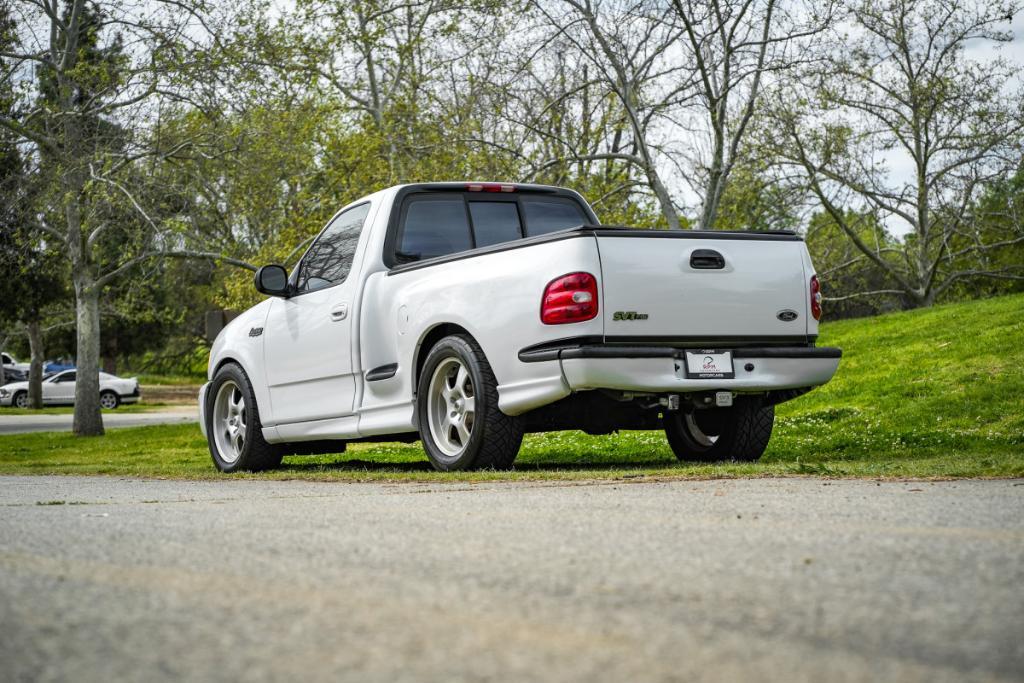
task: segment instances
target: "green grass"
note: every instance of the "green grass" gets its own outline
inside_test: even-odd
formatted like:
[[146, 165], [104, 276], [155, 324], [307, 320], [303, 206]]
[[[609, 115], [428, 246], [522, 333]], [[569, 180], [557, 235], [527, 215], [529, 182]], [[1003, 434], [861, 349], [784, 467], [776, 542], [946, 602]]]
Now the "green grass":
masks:
[[[1014, 296], [824, 325], [820, 344], [841, 346], [845, 353], [838, 375], [830, 384], [780, 407], [771, 446], [759, 464], [678, 465], [660, 432], [626, 432], [602, 438], [571, 432], [527, 436], [514, 472], [434, 473], [418, 444], [353, 444], [344, 455], [286, 458], [284, 467], [273, 472], [235, 477], [361, 480], [466, 481], [541, 479], [609, 479], [813, 475], [837, 477], [922, 478], [1024, 476], [1024, 296]], [[102, 474], [123, 476], [217, 478], [198, 428], [191, 424], [116, 430], [99, 439], [79, 439], [67, 434], [32, 434], [0, 437], [0, 474]]]
[[119, 376], [126, 377], [136, 376], [140, 385], [192, 386], [203, 384], [206, 380], [205, 375], [172, 375], [150, 374], [142, 374], [134, 375], [130, 373], [123, 373]]

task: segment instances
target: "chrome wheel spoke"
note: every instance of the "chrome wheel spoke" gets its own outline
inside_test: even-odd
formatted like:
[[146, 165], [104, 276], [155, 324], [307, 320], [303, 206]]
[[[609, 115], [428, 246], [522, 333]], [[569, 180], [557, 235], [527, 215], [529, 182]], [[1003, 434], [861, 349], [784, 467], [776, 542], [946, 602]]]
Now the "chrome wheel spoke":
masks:
[[466, 386], [469, 379], [469, 374], [465, 367], [460, 362], [455, 382], [455, 386], [459, 396], [463, 397], [467, 395]]
[[472, 435], [475, 412], [475, 401], [471, 374], [465, 364], [458, 357], [450, 357], [441, 361], [434, 370], [428, 389], [427, 404], [428, 427], [434, 443], [444, 456], [454, 458], [459, 456], [469, 444]]
[[454, 424], [460, 440], [460, 445], [464, 447], [469, 441], [470, 435], [470, 431], [464, 419], [460, 419]]
[[216, 395], [211, 415], [214, 438], [217, 454], [222, 461], [229, 464], [233, 463], [241, 457], [244, 450], [247, 427], [247, 418], [244, 397], [240, 386], [232, 380], [227, 380], [220, 387]]

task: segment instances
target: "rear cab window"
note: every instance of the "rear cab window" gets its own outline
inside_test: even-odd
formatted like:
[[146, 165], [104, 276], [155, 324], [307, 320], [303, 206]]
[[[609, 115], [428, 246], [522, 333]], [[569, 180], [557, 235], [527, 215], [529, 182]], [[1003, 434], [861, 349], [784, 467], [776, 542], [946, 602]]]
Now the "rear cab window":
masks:
[[492, 193], [453, 191], [436, 192], [413, 192], [403, 199], [398, 215], [398, 223], [394, 238], [393, 266], [506, 243], [525, 238], [543, 235], [595, 222], [577, 199], [569, 196], [512, 192]]

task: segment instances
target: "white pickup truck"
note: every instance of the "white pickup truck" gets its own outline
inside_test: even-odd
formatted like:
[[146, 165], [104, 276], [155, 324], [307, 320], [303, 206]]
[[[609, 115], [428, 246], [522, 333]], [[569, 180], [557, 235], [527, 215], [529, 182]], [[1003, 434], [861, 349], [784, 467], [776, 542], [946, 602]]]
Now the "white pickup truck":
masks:
[[440, 470], [512, 467], [525, 432], [579, 429], [598, 435], [621, 429], [663, 429], [675, 454], [682, 460], [756, 460], [764, 452], [773, 428], [774, 406], [827, 382], [839, 367], [840, 349], [815, 347], [821, 308], [819, 285], [804, 242], [793, 233], [666, 231], [603, 227], [579, 193], [556, 187], [495, 183], [429, 183], [398, 186], [372, 194], [340, 210], [314, 240], [290, 275], [281, 265], [266, 265], [255, 274], [255, 288], [271, 297], [233, 319], [212, 344], [207, 382], [199, 394], [200, 421], [216, 467], [226, 472], [279, 466], [283, 455], [342, 451], [348, 441], [421, 439], [428, 458]]

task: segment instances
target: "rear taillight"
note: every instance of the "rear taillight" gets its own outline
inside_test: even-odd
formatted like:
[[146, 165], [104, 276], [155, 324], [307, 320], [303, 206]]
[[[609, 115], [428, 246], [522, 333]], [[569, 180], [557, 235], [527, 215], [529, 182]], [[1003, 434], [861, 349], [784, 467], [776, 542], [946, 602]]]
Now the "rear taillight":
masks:
[[815, 320], [820, 320], [822, 313], [822, 296], [819, 281], [817, 275], [813, 275], [810, 281], [810, 307], [811, 313]]
[[546, 286], [541, 303], [541, 319], [544, 324], [561, 324], [585, 321], [595, 318], [598, 313], [598, 295], [596, 278], [588, 272], [575, 272], [555, 279]]

